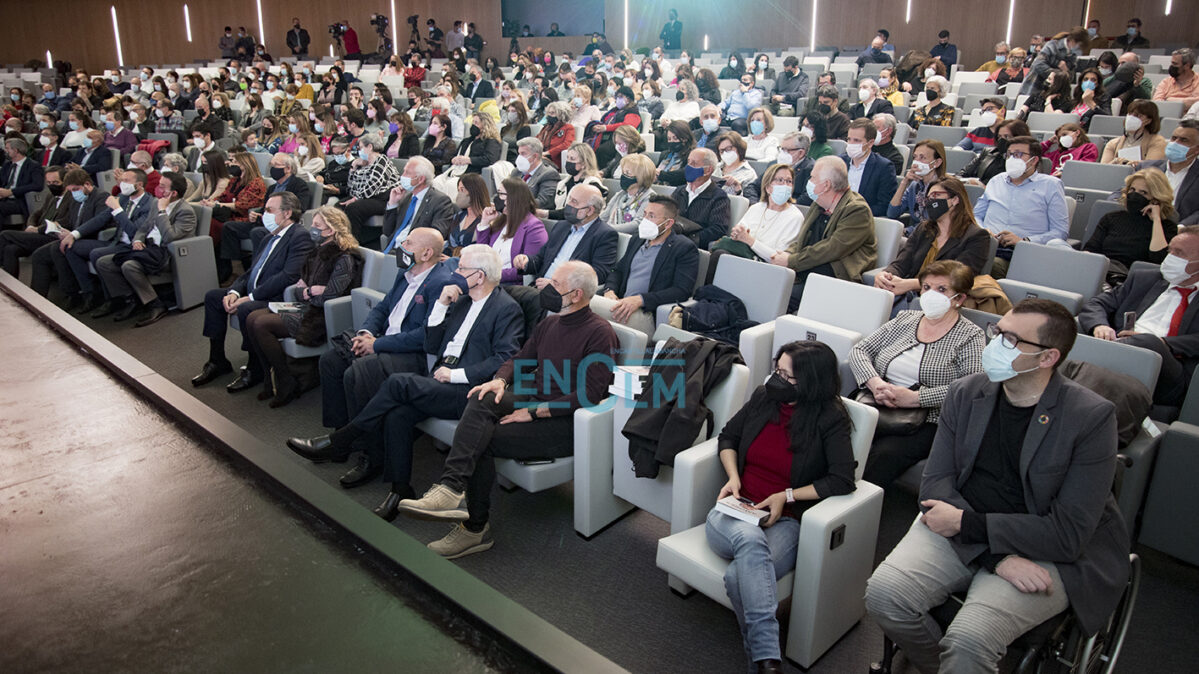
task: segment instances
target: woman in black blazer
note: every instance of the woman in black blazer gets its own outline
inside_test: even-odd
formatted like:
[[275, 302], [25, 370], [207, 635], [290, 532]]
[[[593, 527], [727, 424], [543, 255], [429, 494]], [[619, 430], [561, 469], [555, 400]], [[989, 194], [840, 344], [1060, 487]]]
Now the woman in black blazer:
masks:
[[465, 166], [467, 173], [481, 173], [484, 167], [490, 166], [500, 159], [501, 153], [501, 145], [498, 125], [494, 118], [485, 113], [476, 113], [473, 118], [468, 138], [464, 139], [458, 147], [457, 155], [449, 162], [455, 166]]
[[719, 457], [728, 478], [717, 499], [731, 496], [754, 503], [753, 508], [769, 512], [759, 527], [713, 509], [707, 516], [706, 535], [713, 552], [731, 561], [723, 579], [739, 620], [749, 660], [761, 671], [781, 671], [776, 580], [794, 568], [803, 512], [824, 497], [849, 493], [854, 490], [854, 460], [850, 440], [851, 422], [839, 395], [840, 381], [837, 356], [826, 344], [814, 341], [794, 341], [779, 348], [774, 374], [728, 422], [718, 437]]

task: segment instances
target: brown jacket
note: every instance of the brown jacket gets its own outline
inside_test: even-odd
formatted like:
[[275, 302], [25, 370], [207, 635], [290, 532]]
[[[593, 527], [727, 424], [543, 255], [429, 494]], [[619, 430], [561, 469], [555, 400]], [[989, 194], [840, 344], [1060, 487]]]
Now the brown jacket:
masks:
[[799, 273], [827, 263], [832, 266], [837, 278], [860, 283], [862, 273], [873, 268], [877, 257], [877, 247], [872, 213], [865, 199], [850, 189], [843, 196], [831, 213], [823, 239], [808, 246], [802, 245], [808, 231], [821, 212], [820, 206], [813, 204], [809, 209], [798, 235], [788, 248], [788, 266]]

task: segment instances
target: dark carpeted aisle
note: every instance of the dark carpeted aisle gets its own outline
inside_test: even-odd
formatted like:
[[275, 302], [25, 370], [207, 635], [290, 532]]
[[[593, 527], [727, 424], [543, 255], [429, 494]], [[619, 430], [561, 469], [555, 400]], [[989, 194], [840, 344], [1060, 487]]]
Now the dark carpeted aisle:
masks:
[[[535, 494], [518, 491], [494, 496], [492, 522], [496, 543], [491, 551], [453, 562], [632, 672], [677, 671], [742, 672], [745, 662], [733, 613], [698, 594], [684, 600], [668, 591], [665, 574], [654, 565], [656, 540], [668, 534], [668, 524], [638, 510], [587, 543], [573, 530], [571, 486]], [[173, 315], [148, 328], [135, 329], [103, 319], [83, 321], [179, 386], [333, 484], [349, 464], [310, 464], [291, 454], [282, 443], [287, 436], [321, 434], [319, 391], [311, 391], [285, 409], [273, 410], [255, 400], [255, 393], [227, 394], [222, 382], [193, 390], [188, 381], [206, 360], [207, 348], [201, 334], [202, 308]], [[1186, 646], [1199, 612], [1199, 569], [1150, 553], [1133, 627], [1121, 659], [1121, 671], [1199, 672], [1199, 652]], [[881, 651], [881, 632], [867, 617], [809, 670], [818, 673], [864, 672]], [[900, 491], [887, 494], [875, 562], [880, 561], [905, 532], [916, 512], [914, 496]], [[426, 441], [421, 441], [414, 465], [414, 486], [419, 493], [440, 474], [442, 456]], [[447, 526], [401, 518], [396, 521], [397, 528], [425, 542], [441, 537]], [[386, 487], [377, 482], [350, 492], [365, 507], [373, 507], [386, 495]], [[240, 334], [231, 333], [226, 351], [235, 365], [245, 362], [238, 348]]]

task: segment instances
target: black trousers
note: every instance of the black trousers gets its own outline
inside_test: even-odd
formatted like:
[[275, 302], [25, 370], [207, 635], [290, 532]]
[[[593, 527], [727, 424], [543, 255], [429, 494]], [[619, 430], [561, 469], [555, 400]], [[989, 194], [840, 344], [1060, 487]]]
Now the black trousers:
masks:
[[530, 397], [513, 395], [509, 389], [497, 403], [494, 395], [469, 399], [458, 424], [451, 449], [446, 459], [441, 483], [457, 491], [465, 490], [469, 515], [468, 524], [477, 529], [488, 521], [491, 491], [496, 477], [494, 458], [536, 460], [565, 457], [573, 455], [573, 415], [536, 418], [529, 422], [500, 425], [499, 420], [517, 409], [518, 404], [532, 402]]
[[72, 295], [80, 292], [80, 288], [65, 256], [59, 250], [59, 244], [57, 240], [45, 244], [35, 250], [30, 257], [33, 264], [31, 286], [33, 290], [44, 297], [48, 296], [50, 285], [57, 278], [60, 289], [64, 295]]
[[15, 278], [19, 276], [19, 258], [30, 256], [40, 247], [51, 242], [58, 242], [57, 237], [36, 232], [16, 231], [5, 231], [0, 233], [0, 264], [4, 270]]
[[876, 432], [863, 474], [864, 479], [885, 489], [909, 469], [920, 461], [928, 457], [939, 425], [932, 423], [925, 423], [914, 434], [905, 436], [893, 435], [882, 435]]
[[333, 429], [340, 428], [349, 424], [351, 419], [362, 410], [391, 374], [409, 372], [422, 375], [426, 373], [427, 356], [424, 352], [414, 353], [377, 353], [358, 358], [330, 349], [320, 356], [319, 367], [322, 396], [322, 426]]
[[[380, 196], [356, 200], [347, 206], [338, 205], [345, 213], [350, 221], [353, 234], [365, 246], [371, 247], [372, 241], [363, 238], [363, 228], [371, 217], [385, 214], [388, 197], [386, 193]], [[376, 240], [378, 232], [374, 232]]]
[[381, 459], [384, 467], [383, 479], [393, 484], [410, 486], [413, 448], [416, 434], [415, 425], [426, 418], [459, 419], [467, 405], [467, 395], [471, 385], [440, 382], [431, 377], [407, 372], [390, 375], [375, 394], [349, 424], [356, 430], [366, 433], [382, 431], [382, 447], [373, 442], [367, 451], [372, 459]]
[[267, 234], [265, 227], [257, 223], [242, 221], [226, 222], [222, 227], [220, 246], [217, 256], [218, 277], [222, 279], [227, 278], [232, 272], [232, 260], [241, 260], [244, 269], [248, 270], [252, 262], [252, 253], [242, 250], [241, 246], [243, 241], [251, 241], [253, 245], [257, 245]]
[[1151, 334], [1139, 334], [1121, 338], [1120, 342], [1144, 348], [1158, 353], [1163, 358], [1153, 397], [1154, 404], [1174, 407], [1181, 406], [1188, 388], [1189, 378], [1182, 362], [1161, 339]]
[[[223, 300], [227, 293], [225, 289], [216, 288], [209, 291], [205, 294], [204, 308], [205, 312], [203, 335], [222, 347], [222, 354], [229, 323], [229, 315], [224, 309]], [[248, 317], [254, 311], [268, 308], [268, 301], [249, 301], [238, 306], [236, 313], [242, 332], [241, 349], [250, 353], [251, 357], [247, 365], [255, 376], [259, 377], [263, 374], [261, 364], [251, 351], [249, 340]]]
[[807, 278], [812, 274], [817, 274], [835, 277], [835, 272], [829, 263], [825, 263], [818, 266], [802, 272], [797, 272], [795, 283], [793, 287], [788, 305], [788, 312], [793, 313], [798, 309], [803, 293]]

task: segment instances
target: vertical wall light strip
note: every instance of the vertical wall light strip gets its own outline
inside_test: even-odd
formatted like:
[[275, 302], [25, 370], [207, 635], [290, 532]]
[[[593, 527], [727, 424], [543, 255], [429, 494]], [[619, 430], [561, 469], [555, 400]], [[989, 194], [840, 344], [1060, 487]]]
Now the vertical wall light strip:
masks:
[[1172, 8], [1172, 0], [1166, 0], [1165, 11], [1165, 15], [1170, 15]]
[[259, 30], [259, 43], [265, 47], [265, 38], [264, 25], [262, 15], [262, 5], [261, 0], [256, 0], [258, 24]]
[[703, 51], [708, 51], [709, 45], [709, 36], [710, 35], [706, 34], [704, 36], [704, 40]]
[[392, 38], [393, 46], [393, 55], [398, 55], [398, 47], [397, 18], [395, 7], [395, 1], [391, 0], [390, 2]]
[[623, 41], [624, 49], [629, 49], [628, 25], [629, 23], [628, 17], [629, 5], [629, 0], [624, 0], [623, 15]]
[[1012, 30], [1014, 15], [1015, 4], [1016, 0], [1009, 0], [1009, 9], [1007, 25], [1005, 36], [1005, 42], [1010, 44], [1012, 39]]
[[912, 0], [907, 0], [906, 4], [905, 17], [905, 23], [910, 23], [911, 12], [912, 6]]
[[190, 23], [190, 17], [189, 8], [187, 4], [183, 4], [183, 9], [185, 24], [186, 33], [187, 39], [189, 43], [193, 41]]
[[812, 11], [810, 37], [810, 46], [809, 51], [815, 51], [816, 45], [816, 35], [817, 13], [818, 0], [812, 0]]
[[46, 67], [53, 67], [53, 61], [51, 53], [48, 49], [45, 54], [46, 58]]
[[117, 60], [120, 67], [124, 67], [121, 40], [119, 30], [119, 26], [115, 6], [110, 6], [110, 12], [112, 20], [115, 41], [117, 54]]
[[1092, 3], [1091, 0], [1087, 0], [1084, 12], [1084, 16], [1082, 25], [1085, 27], [1089, 22], [1090, 18], [1091, 7]]

